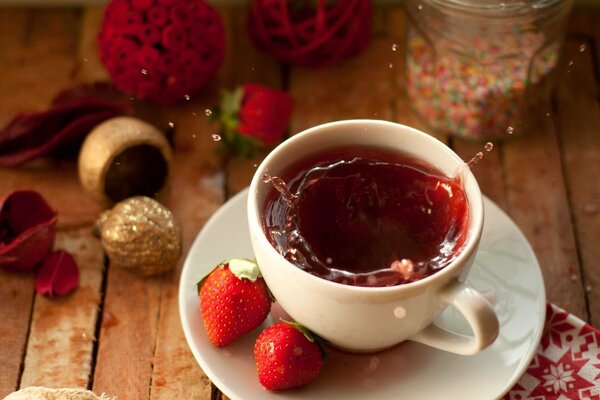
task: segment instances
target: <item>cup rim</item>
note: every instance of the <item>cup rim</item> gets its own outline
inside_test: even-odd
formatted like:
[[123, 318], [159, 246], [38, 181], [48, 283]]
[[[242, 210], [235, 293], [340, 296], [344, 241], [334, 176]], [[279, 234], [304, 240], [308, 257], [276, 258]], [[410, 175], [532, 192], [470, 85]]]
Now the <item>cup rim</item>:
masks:
[[465, 163], [451, 148], [436, 138], [424, 132], [403, 124], [389, 121], [372, 119], [350, 119], [323, 123], [304, 130], [289, 138], [277, 146], [268, 154], [257, 168], [250, 184], [247, 205], [247, 214], [251, 236], [255, 237], [252, 233], [253, 228], [259, 229], [260, 234], [256, 235], [256, 240], [268, 252], [282, 261], [281, 266], [294, 276], [301, 277], [331, 290], [342, 291], [352, 294], [363, 295], [371, 293], [386, 294], [416, 290], [420, 290], [430, 286], [433, 282], [443, 280], [448, 276], [456, 275], [455, 270], [463, 266], [476, 252], [483, 229], [483, 198], [478, 184], [471, 170], [467, 170], [463, 181], [472, 188], [473, 196], [468, 195], [469, 191], [465, 190], [469, 207], [469, 219], [473, 218], [463, 249], [449, 264], [440, 270], [424, 278], [412, 282], [389, 286], [356, 286], [335, 282], [312, 274], [298, 267], [283, 257], [270, 243], [262, 226], [261, 215], [257, 198], [259, 184], [264, 184], [262, 177], [271, 161], [283, 149], [320, 131], [332, 128], [343, 128], [348, 126], [366, 124], [373, 126], [382, 126], [408, 131], [424, 138], [451, 155], [459, 163]]

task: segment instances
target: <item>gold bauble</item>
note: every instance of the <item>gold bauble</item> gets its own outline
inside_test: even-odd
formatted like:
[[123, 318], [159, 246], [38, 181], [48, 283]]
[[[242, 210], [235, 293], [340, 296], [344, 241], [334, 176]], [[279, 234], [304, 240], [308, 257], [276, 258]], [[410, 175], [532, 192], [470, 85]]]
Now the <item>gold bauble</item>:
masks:
[[181, 232], [180, 225], [170, 210], [153, 199], [142, 196], [136, 196], [117, 203], [114, 207], [101, 215], [96, 224], [96, 231], [100, 237], [105, 250], [112, 264], [127, 269], [142, 275], [150, 275], [168, 271], [176, 265], [181, 253]]
[[135, 118], [122, 116], [109, 119], [95, 127], [87, 136], [81, 148], [78, 163], [79, 176], [82, 186], [104, 205], [109, 205], [133, 196], [140, 195], [154, 197], [165, 185], [167, 181], [172, 154], [169, 144], [164, 135], [155, 127], [145, 122]]

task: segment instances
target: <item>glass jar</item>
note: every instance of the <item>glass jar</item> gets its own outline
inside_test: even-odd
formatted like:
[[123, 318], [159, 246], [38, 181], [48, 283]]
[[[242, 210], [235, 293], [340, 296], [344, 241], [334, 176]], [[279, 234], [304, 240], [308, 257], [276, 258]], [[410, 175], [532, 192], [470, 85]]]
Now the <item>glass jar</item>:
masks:
[[557, 63], [569, 13], [574, 0], [507, 0], [503, 2], [492, 0], [407, 0], [406, 7], [408, 16], [406, 82], [407, 93], [416, 112], [436, 131], [468, 138], [486, 140], [524, 131], [533, 106], [549, 99], [552, 73]]

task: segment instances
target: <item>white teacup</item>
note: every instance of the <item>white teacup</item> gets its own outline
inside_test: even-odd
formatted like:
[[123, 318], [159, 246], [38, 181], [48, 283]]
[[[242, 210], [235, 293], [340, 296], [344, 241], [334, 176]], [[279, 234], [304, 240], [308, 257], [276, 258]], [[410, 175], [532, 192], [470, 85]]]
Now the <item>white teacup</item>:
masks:
[[[478, 184], [470, 171], [466, 171], [463, 182], [468, 204], [468, 225], [464, 248], [446, 267], [432, 275], [411, 283], [387, 287], [363, 287], [346, 285], [326, 280], [311, 274], [290, 263], [271, 245], [262, 227], [265, 196], [271, 189], [271, 185], [263, 182], [262, 178], [265, 173], [276, 176], [312, 153], [334, 147], [363, 145], [373, 147], [380, 147], [410, 154], [436, 167], [446, 175], [453, 176], [465, 162], [440, 141], [422, 132], [400, 124], [375, 120], [350, 120], [329, 123], [306, 130], [285, 141], [272, 151], [257, 169], [250, 186], [248, 201], [248, 215], [252, 246], [257, 260], [267, 284], [282, 307], [291, 317], [339, 348], [354, 352], [373, 352], [393, 346], [405, 340], [411, 340], [451, 352], [467, 355], [477, 353], [492, 343], [497, 336], [499, 328], [497, 317], [487, 300], [479, 293], [463, 283], [475, 258], [483, 227], [483, 202]], [[432, 322], [449, 304], [455, 307], [465, 318], [472, 330], [472, 336], [465, 336], [440, 328]]]

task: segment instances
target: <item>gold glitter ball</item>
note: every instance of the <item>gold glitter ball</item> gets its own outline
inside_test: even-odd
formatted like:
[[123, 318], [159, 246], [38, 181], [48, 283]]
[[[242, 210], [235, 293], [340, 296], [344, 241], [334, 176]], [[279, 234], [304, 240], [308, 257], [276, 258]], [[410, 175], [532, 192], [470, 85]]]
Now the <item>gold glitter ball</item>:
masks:
[[151, 275], [167, 271], [175, 267], [181, 254], [181, 232], [180, 225], [170, 210], [151, 198], [142, 196], [137, 196], [119, 202], [111, 209], [104, 212], [96, 223], [96, 231], [101, 239], [104, 248], [112, 264], [127, 269], [142, 275]]

